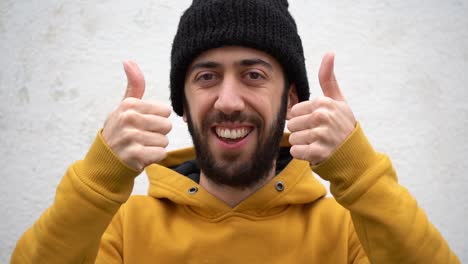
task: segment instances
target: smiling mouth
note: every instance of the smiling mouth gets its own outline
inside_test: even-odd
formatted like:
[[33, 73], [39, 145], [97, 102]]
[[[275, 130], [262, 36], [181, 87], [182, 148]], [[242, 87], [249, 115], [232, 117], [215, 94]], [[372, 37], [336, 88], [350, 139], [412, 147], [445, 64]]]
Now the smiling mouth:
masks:
[[215, 127], [214, 131], [217, 136], [222, 140], [228, 142], [236, 142], [241, 140], [247, 136], [253, 129], [254, 128], [248, 127], [236, 128], [216, 127]]

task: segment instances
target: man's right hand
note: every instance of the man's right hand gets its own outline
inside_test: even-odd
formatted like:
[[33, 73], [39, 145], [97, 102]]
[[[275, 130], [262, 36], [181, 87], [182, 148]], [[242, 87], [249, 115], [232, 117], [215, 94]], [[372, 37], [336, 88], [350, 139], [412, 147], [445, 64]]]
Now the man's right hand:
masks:
[[125, 164], [138, 171], [142, 171], [146, 166], [160, 161], [166, 157], [166, 148], [169, 142], [166, 136], [173, 126], [168, 118], [171, 113], [170, 107], [159, 103], [146, 101], [142, 100], [145, 89], [145, 82], [143, 74], [136, 63], [131, 61], [124, 61], [124, 68], [128, 82], [127, 89], [124, 97], [119, 106], [110, 113], [105, 122], [102, 134], [105, 141], [112, 150]]

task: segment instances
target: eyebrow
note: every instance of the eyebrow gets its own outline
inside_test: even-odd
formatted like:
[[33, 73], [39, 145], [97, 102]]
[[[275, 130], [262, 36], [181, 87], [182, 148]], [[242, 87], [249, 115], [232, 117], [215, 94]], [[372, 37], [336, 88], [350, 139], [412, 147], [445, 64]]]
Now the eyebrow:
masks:
[[[192, 73], [194, 71], [201, 68], [206, 69], [206, 68], [210, 69], [222, 67], [222, 64], [220, 63], [215, 62], [211, 61], [201, 61], [203, 62], [196, 63], [189, 68], [188, 74]], [[238, 64], [242, 66], [251, 66], [260, 64], [270, 69], [271, 70], [273, 70], [273, 66], [271, 64], [264, 60], [257, 58], [253, 59], [245, 59], [235, 64]]]
[[259, 64], [264, 66], [270, 69], [271, 71], [273, 68], [273, 66], [269, 63], [261, 59], [257, 58], [255, 59], [249, 59], [241, 60], [240, 63], [241, 66], [250, 66], [257, 65]]
[[188, 72], [189, 74], [196, 70], [196, 69], [205, 68], [211, 68], [209, 69], [221, 67], [221, 64], [216, 62], [208, 61], [204, 62], [200, 62], [195, 64], [191, 66]]

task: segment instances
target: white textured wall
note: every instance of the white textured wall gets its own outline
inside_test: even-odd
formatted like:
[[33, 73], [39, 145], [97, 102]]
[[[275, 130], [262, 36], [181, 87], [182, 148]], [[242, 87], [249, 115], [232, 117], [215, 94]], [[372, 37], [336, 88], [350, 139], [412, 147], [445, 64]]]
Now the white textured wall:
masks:
[[[169, 103], [168, 82], [170, 47], [180, 14], [192, 1], [147, 0], [135, 1], [60, 1], [56, 0], [28, 1], [0, 0], [0, 213], [0, 263], [7, 263], [17, 239], [51, 203], [58, 183], [70, 163], [83, 157], [109, 111], [116, 106], [124, 92], [125, 81], [121, 60], [132, 59], [139, 63], [146, 76], [148, 86], [145, 98]], [[291, 0], [291, 11], [295, 16], [303, 40], [313, 95], [321, 94], [316, 75], [322, 55], [329, 50], [337, 52], [336, 72], [343, 90], [375, 148], [389, 154], [399, 174], [400, 182], [408, 188], [463, 262], [468, 262], [467, 230], [466, 225], [468, 205], [468, 161], [468, 91], [466, 86], [468, 79], [468, 2], [459, 0], [329, 1]], [[189, 145], [191, 141], [182, 120], [173, 115], [174, 128], [170, 136], [170, 149]], [[147, 181], [144, 176], [138, 178], [135, 193], [146, 193]]]

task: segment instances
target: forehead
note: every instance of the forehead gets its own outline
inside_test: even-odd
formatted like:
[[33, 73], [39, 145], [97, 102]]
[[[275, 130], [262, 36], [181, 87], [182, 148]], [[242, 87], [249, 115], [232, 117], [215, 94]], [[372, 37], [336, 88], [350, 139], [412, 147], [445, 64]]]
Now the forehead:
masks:
[[229, 65], [236, 64], [244, 60], [254, 60], [259, 59], [266, 62], [271, 65], [275, 69], [281, 69], [279, 62], [272, 56], [262, 51], [251, 48], [238, 46], [227, 46], [208, 50], [202, 53], [193, 60], [189, 67], [189, 71], [195, 64], [202, 62], [214, 62], [218, 64], [225, 65]]

